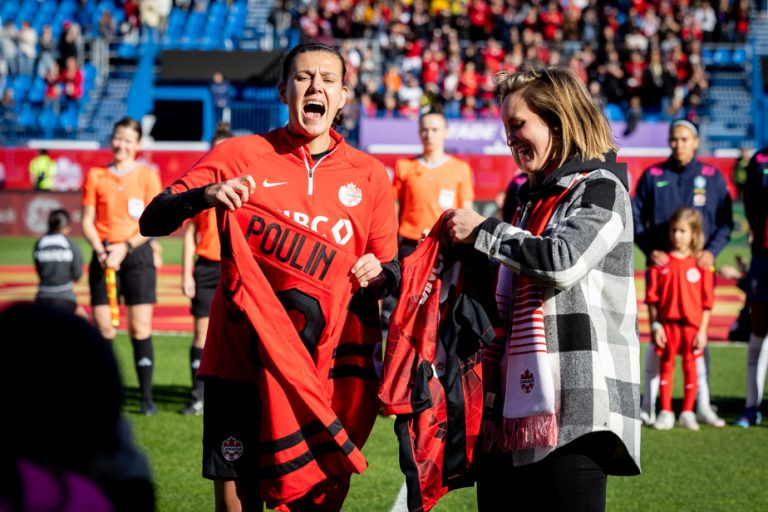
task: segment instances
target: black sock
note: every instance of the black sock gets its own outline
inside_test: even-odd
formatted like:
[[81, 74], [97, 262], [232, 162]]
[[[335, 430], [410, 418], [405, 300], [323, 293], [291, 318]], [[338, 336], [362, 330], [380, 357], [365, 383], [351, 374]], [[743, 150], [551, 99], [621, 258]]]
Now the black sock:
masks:
[[196, 374], [199, 367], [201, 357], [204, 349], [192, 346], [190, 350], [190, 365], [192, 381], [192, 388], [191, 395], [194, 400], [203, 400], [203, 392], [204, 386], [203, 382], [196, 379]]
[[152, 384], [154, 360], [153, 351], [152, 336], [142, 340], [136, 339], [131, 339], [134, 355], [134, 361], [138, 377], [141, 396], [142, 401], [152, 401]]

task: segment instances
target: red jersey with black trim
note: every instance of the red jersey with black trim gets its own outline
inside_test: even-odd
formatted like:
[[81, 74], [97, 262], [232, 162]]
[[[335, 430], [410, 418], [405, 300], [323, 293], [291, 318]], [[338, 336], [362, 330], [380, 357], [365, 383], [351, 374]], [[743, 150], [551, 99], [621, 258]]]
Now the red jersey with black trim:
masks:
[[[356, 301], [364, 304], [344, 317], [351, 295], [350, 268], [359, 257], [370, 252], [383, 262], [392, 260], [397, 252], [395, 213], [388, 176], [381, 162], [349, 146], [333, 131], [330, 152], [316, 160], [282, 128], [264, 135], [233, 138], [218, 145], [171, 188], [178, 192], [250, 174], [258, 185], [246, 206], [235, 212], [241, 234], [249, 233], [251, 244], [261, 228], [268, 238], [251, 248], [266, 278], [257, 296], [276, 292], [302, 340], [307, 340], [327, 400], [354, 444], [362, 447], [370, 432], [377, 413], [375, 359], [381, 348], [381, 329], [376, 301]], [[263, 346], [266, 329], [276, 325], [284, 336], [287, 322], [280, 325], [272, 313], [262, 317], [271, 321], [261, 329], [251, 322], [243, 321], [241, 310], [226, 301], [220, 285], [212, 302], [206, 346], [197, 375], [259, 384], [263, 388], [267, 379], [262, 356], [255, 349]], [[349, 480], [350, 471], [329, 473], [333, 480], [320, 481], [320, 472], [286, 471], [285, 460], [275, 460], [277, 480], [265, 483], [264, 499], [271, 505], [290, 502], [309, 490], [313, 482], [330, 490], [321, 501], [328, 509], [340, 508]], [[264, 401], [267, 432], [305, 426], [304, 418], [283, 424], [281, 410], [290, 411], [301, 398], [292, 394], [285, 399], [271, 393]], [[319, 242], [315, 255], [308, 239], [285, 234], [287, 226], [302, 228]], [[313, 281], [327, 282], [330, 278], [344, 289], [327, 293], [313, 289]], [[327, 324], [321, 330], [315, 321], [307, 323], [308, 315], [318, 321], [317, 311], [310, 306], [316, 301]], [[225, 250], [227, 231], [221, 231], [222, 254]], [[263, 222], [253, 218], [255, 208], [260, 209]], [[344, 269], [338, 267], [342, 253], [347, 255]], [[326, 270], [327, 261], [335, 250], [334, 264]], [[290, 373], [301, 378], [302, 370], [294, 366]], [[269, 458], [277, 455], [264, 454], [263, 464], [270, 466]], [[310, 432], [317, 426], [310, 421]], [[313, 340], [319, 340], [312, 351]]]
[[[442, 216], [425, 241], [402, 262], [402, 289], [399, 302], [391, 318], [379, 396], [385, 414], [398, 414], [395, 429], [400, 447], [400, 464], [406, 478], [408, 511], [430, 510], [449, 490], [474, 485], [473, 464], [483, 416], [483, 391], [480, 343], [489, 344], [496, 335], [487, 311], [495, 311], [491, 286], [494, 281], [486, 258], [469, 246], [446, 249], [439, 241], [443, 220]], [[472, 257], [483, 258], [486, 262], [472, 261]]]
[[669, 260], [667, 264], [661, 266], [651, 265], [648, 272], [646, 296], [646, 304], [657, 304], [659, 321], [672, 321], [681, 322], [698, 327], [701, 323], [702, 314], [704, 310], [712, 310], [714, 303], [714, 275], [712, 271], [699, 268], [695, 257], [678, 258], [668, 253]]
[[[331, 406], [332, 384], [329, 377], [334, 355], [347, 315], [347, 306], [353, 296], [349, 270], [357, 258], [308, 229], [288, 219], [280, 212], [250, 202], [234, 212], [219, 210], [222, 250], [222, 279], [216, 299], [227, 315], [222, 334], [250, 366], [261, 396], [264, 409], [260, 431], [260, 471], [262, 495], [270, 508], [280, 506], [290, 511], [290, 503], [331, 478], [362, 472], [367, 464]], [[213, 357], [222, 356], [219, 350]]]

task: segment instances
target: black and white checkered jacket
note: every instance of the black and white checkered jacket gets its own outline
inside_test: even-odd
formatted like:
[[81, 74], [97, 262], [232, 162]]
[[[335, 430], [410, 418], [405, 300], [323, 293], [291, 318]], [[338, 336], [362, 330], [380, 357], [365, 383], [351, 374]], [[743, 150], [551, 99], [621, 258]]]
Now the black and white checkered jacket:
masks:
[[[479, 227], [475, 248], [516, 272], [528, 276], [542, 285], [545, 332], [548, 353], [553, 375], [559, 431], [558, 448], [588, 433], [605, 431], [615, 435], [598, 436], [605, 441], [601, 449], [606, 473], [630, 475], [640, 473], [640, 423], [639, 419], [640, 379], [636, 295], [634, 283], [632, 207], [627, 189], [626, 166], [615, 163], [615, 155], [609, 154], [606, 162], [571, 160], [547, 178], [535, 192], [527, 185], [521, 187], [519, 200], [523, 208], [548, 194], [558, 194], [574, 180], [579, 180], [557, 206], [541, 236], [534, 236], [525, 230], [527, 218], [523, 214], [518, 227], [490, 218]], [[553, 448], [537, 448], [513, 454], [513, 464], [522, 465], [543, 459]]]

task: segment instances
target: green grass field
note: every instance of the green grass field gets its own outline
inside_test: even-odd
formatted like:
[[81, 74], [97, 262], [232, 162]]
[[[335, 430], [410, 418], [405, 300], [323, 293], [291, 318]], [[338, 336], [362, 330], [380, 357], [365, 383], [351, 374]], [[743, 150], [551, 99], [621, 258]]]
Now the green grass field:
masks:
[[[642, 430], [642, 453], [643, 475], [629, 478], [610, 477], [608, 487], [608, 511], [764, 511], [768, 502], [767, 472], [765, 463], [768, 447], [768, 428], [761, 426], [746, 430], [728, 425], [724, 430], [704, 426], [698, 433], [676, 429], [664, 433], [646, 428]], [[183, 417], [175, 412], [184, 404], [189, 383], [187, 364], [189, 340], [185, 337], [155, 335], [156, 395], [160, 412], [156, 417], [138, 416], [137, 383], [131, 361], [130, 343], [123, 334], [116, 341], [117, 355], [123, 367], [128, 397], [125, 410], [134, 425], [137, 442], [147, 450], [153, 468], [160, 512], [207, 511], [213, 508], [212, 485], [200, 477], [200, 463], [202, 418]], [[380, 417], [364, 451], [370, 466], [362, 475], [356, 475], [344, 510], [352, 512], [387, 511], [391, 509], [403, 480], [399, 467], [392, 419]], [[712, 381], [713, 401], [729, 424], [740, 411], [743, 403], [745, 344], [712, 346]], [[446, 512], [475, 511], [474, 489], [466, 489], [451, 493], [442, 499], [436, 510]], [[682, 376], [677, 372], [675, 397], [682, 397]]]
[[[764, 461], [768, 453], [768, 429], [765, 425], [747, 430], [730, 426], [720, 430], [704, 426], [699, 433], [675, 429], [666, 433], [643, 428], [642, 451], [643, 476], [629, 478], [608, 478], [608, 511], [768, 511], [768, 470]], [[200, 477], [202, 418], [181, 417], [177, 412], [185, 403], [190, 382], [188, 366], [189, 336], [155, 335], [156, 372], [155, 392], [160, 412], [155, 418], [137, 415], [137, 383], [132, 363], [130, 343], [122, 333], [115, 342], [116, 353], [122, 367], [127, 393], [125, 411], [134, 428], [137, 443], [145, 449], [152, 465], [160, 512], [185, 512], [213, 510], [212, 484]], [[403, 481], [399, 467], [392, 419], [380, 417], [363, 451], [370, 464], [364, 474], [353, 477], [353, 485], [343, 510], [367, 512], [390, 511]], [[712, 396], [722, 415], [731, 423], [743, 405], [746, 346], [742, 344], [712, 346]], [[0, 238], [0, 264], [30, 264], [33, 238]], [[476, 509], [473, 488], [454, 492], [443, 498], [435, 510], [445, 512], [472, 511]], [[169, 264], [179, 263], [180, 239], [163, 239], [164, 259]], [[731, 264], [735, 253], [747, 254], [746, 247], [735, 245], [722, 254], [718, 262]], [[678, 369], [675, 384], [678, 410], [682, 393], [682, 377]]]

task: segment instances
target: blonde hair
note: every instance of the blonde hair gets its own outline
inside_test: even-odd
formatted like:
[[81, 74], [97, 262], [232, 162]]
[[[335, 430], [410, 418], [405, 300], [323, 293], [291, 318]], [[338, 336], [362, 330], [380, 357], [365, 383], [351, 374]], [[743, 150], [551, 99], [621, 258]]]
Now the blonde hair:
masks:
[[496, 93], [501, 105], [510, 94], [520, 92], [529, 109], [541, 118], [553, 132], [553, 149], [549, 159], [558, 161], [558, 167], [563, 165], [570, 157], [578, 155], [583, 160], [592, 159], [605, 160], [604, 154], [609, 151], [618, 151], [606, 116], [594, 104], [586, 87], [573, 71], [564, 67], [548, 67], [546, 68], [533, 68], [513, 73], [501, 72], [496, 75]]
[[677, 210], [673, 213], [670, 219], [670, 237], [672, 228], [677, 223], [684, 222], [688, 225], [692, 232], [691, 251], [695, 254], [701, 251], [704, 247], [705, 238], [703, 228], [703, 218], [699, 210], [689, 207], [685, 207]]

